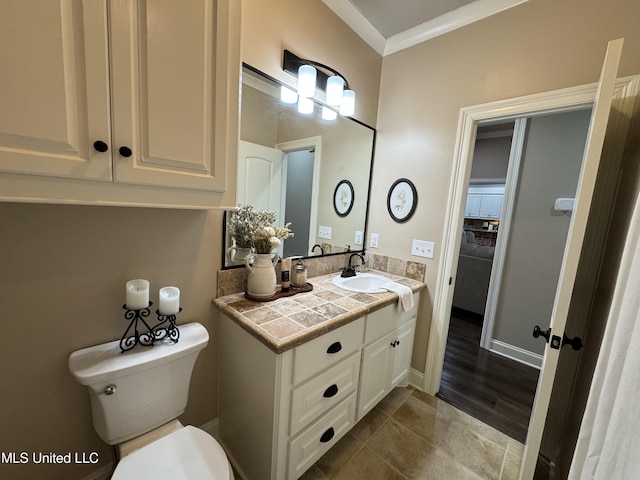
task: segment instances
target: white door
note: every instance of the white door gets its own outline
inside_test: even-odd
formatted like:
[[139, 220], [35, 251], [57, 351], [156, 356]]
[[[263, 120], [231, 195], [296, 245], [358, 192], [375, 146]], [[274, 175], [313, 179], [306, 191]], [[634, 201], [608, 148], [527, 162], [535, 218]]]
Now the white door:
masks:
[[237, 200], [240, 205], [253, 205], [256, 210], [271, 210], [276, 212], [276, 223], [279, 225], [283, 223], [282, 213], [283, 207], [283, 165], [284, 153], [276, 149], [240, 140], [239, 146]]
[[568, 235], [550, 323], [550, 341], [546, 348], [527, 437], [520, 474], [520, 480], [528, 480], [533, 478], [547, 414], [560, 351], [557, 347], [563, 336], [578, 267], [578, 263], [584, 239], [588, 217], [610, 112], [618, 66], [622, 50], [623, 38], [610, 42], [606, 53], [596, 97], [576, 195], [576, 200]]

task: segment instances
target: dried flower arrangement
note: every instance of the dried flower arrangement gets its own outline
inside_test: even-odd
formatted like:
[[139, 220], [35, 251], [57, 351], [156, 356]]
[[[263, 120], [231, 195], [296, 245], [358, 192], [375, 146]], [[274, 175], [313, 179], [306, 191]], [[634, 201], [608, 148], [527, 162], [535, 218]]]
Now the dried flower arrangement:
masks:
[[282, 240], [295, 235], [289, 228], [291, 223], [284, 224], [284, 227], [274, 227], [272, 226], [276, 219], [276, 215], [274, 211], [256, 211], [252, 205], [239, 206], [237, 211], [232, 215], [228, 225], [230, 234], [234, 240], [236, 246], [240, 248], [246, 248], [253, 247], [256, 253], [271, 253], [273, 249], [278, 247]]

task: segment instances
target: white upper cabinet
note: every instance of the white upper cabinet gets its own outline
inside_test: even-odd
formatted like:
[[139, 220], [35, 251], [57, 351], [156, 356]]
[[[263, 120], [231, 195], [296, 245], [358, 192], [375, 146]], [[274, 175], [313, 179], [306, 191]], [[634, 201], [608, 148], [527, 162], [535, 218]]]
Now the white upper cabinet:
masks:
[[97, 140], [110, 143], [109, 81], [106, 23], [106, 2], [95, 1], [86, 3], [62, 1], [33, 2], [16, 0], [8, 0], [0, 3], [0, 16], [3, 20], [0, 30], [0, 106], [0, 170], [4, 172], [24, 172], [37, 174], [106, 180], [111, 180], [112, 176], [109, 154], [96, 151], [92, 144]]
[[500, 218], [504, 196], [504, 185], [489, 185], [485, 186], [470, 186], [467, 195], [467, 201], [465, 207], [465, 218], [491, 219], [498, 219]]
[[0, 105], [0, 173], [10, 175], [0, 179], [0, 187], [10, 182], [1, 199], [83, 203], [139, 204], [212, 207], [235, 204], [235, 176], [227, 172], [226, 158], [236, 158], [237, 146], [238, 77], [240, 68], [238, 0], [64, 0], [43, 2], [1, 1], [0, 16], [4, 20], [0, 35]]

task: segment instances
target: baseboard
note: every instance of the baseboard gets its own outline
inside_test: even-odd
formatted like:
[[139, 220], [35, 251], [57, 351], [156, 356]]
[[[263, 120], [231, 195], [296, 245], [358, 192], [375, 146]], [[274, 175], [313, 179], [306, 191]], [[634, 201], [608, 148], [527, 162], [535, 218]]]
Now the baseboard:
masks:
[[215, 439], [219, 441], [219, 422], [218, 417], [213, 419], [200, 426], [199, 428], [215, 438]]
[[112, 469], [112, 463], [114, 462], [109, 462], [108, 464], [93, 472], [87, 476], [84, 477], [80, 480], [103, 480], [107, 478]]
[[424, 373], [417, 370], [413, 368], [410, 368], [409, 376], [408, 377], [408, 381], [409, 385], [420, 391], [423, 391]]
[[542, 367], [543, 356], [509, 344], [493, 339], [492, 338], [491, 343], [490, 351], [503, 356], [538, 369]]

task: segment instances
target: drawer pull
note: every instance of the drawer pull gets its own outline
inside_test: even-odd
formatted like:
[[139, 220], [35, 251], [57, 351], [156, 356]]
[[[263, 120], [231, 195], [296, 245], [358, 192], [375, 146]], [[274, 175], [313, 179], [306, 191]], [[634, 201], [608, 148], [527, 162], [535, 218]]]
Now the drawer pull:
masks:
[[328, 442], [334, 437], [335, 433], [334, 429], [331, 427], [325, 431], [320, 438], [320, 442], [322, 443], [326, 443]]
[[340, 342], [339, 341], [330, 345], [327, 350], [327, 353], [332, 354], [337, 353], [342, 350], [342, 346]]
[[327, 388], [323, 394], [323, 397], [328, 398], [335, 396], [338, 392], [338, 387], [335, 383]]

